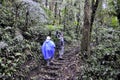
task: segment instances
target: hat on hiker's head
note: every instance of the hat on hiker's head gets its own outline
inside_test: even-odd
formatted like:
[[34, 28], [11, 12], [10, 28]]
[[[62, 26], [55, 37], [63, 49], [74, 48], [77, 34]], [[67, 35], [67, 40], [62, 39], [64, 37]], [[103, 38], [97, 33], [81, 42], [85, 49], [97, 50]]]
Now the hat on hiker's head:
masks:
[[52, 38], [49, 36], [48, 35], [46, 39], [49, 40]]

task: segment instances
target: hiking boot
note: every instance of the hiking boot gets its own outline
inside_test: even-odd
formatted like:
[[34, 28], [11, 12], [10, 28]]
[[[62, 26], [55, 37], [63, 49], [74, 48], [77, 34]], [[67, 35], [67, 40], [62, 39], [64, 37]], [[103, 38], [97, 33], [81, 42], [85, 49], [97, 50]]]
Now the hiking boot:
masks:
[[62, 56], [59, 56], [59, 60], [64, 60]]
[[65, 60], [63, 58], [59, 58], [59, 60]]

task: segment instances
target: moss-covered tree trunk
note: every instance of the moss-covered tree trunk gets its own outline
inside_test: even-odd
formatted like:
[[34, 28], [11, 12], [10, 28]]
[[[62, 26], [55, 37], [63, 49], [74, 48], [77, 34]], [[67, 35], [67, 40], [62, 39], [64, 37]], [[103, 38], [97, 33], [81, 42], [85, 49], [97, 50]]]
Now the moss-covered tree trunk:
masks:
[[82, 35], [81, 48], [82, 53], [87, 53], [85, 52], [90, 53], [90, 0], [85, 0], [84, 11], [84, 22], [83, 26]]

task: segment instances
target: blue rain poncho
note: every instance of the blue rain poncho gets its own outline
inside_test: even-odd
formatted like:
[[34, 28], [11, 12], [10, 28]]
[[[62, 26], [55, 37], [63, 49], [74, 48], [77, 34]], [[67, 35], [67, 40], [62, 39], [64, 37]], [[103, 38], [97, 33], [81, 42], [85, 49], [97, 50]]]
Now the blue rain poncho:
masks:
[[45, 39], [47, 40], [43, 43], [42, 48], [42, 53], [45, 60], [52, 58], [54, 55], [55, 49], [55, 45], [53, 41]]

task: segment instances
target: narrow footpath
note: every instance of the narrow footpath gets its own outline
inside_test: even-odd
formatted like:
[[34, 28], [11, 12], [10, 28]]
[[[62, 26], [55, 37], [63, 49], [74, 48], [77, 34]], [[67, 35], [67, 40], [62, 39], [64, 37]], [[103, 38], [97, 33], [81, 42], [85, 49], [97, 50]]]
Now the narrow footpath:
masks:
[[[53, 59], [53, 61], [48, 68], [45, 63], [41, 65], [37, 66], [36, 64], [36, 68], [32, 69], [28, 72], [26, 73], [28, 74], [26, 79], [29, 80], [77, 80], [77, 75], [79, 74], [80, 70], [80, 62], [79, 55], [78, 53], [80, 49], [78, 48], [80, 47], [72, 48], [70, 46], [70, 50], [68, 47], [67, 51], [65, 51], [64, 55], [63, 59], [64, 58], [63, 60], [59, 60], [56, 54], [54, 61]], [[31, 61], [23, 66], [28, 67], [29, 67], [29, 69], [34, 66], [31, 65], [34, 65], [35, 61]]]

